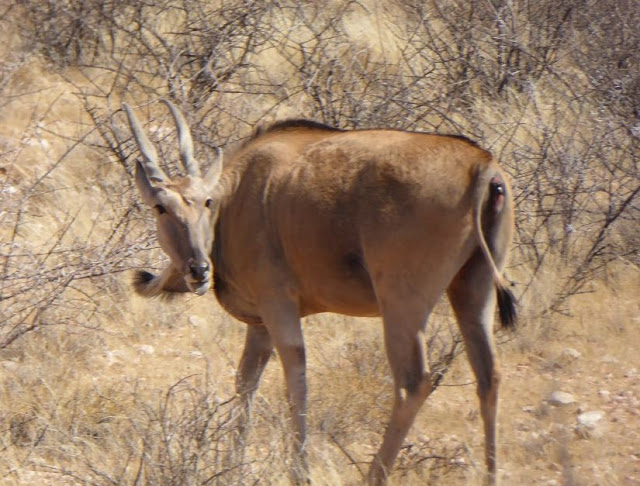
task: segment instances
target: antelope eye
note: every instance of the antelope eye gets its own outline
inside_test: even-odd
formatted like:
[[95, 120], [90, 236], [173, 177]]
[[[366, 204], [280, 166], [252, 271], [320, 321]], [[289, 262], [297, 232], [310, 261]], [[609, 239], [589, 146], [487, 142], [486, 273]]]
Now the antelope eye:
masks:
[[211, 208], [213, 204], [213, 202], [211, 198], [208, 198], [205, 203], [205, 207], [207, 208]]
[[166, 213], [166, 208], [163, 206], [159, 204], [154, 207], [155, 211], [156, 210], [158, 214], [162, 214]]

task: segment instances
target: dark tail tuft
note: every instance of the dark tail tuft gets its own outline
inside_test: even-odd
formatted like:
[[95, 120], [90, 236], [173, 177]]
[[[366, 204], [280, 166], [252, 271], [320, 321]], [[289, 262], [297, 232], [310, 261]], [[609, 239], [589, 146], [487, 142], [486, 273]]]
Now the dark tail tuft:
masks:
[[517, 321], [516, 301], [515, 297], [509, 288], [502, 286], [496, 286], [498, 306], [501, 324], [501, 327], [507, 329], [515, 329]]

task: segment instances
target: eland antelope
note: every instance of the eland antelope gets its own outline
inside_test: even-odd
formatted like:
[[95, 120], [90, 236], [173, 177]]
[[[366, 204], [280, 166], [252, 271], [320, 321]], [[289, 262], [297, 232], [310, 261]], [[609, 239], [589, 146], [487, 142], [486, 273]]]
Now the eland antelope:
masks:
[[298, 456], [303, 472], [306, 468], [305, 453], [307, 398], [304, 344], [300, 318], [314, 313], [332, 312], [355, 316], [382, 316], [385, 344], [394, 382], [394, 403], [381, 446], [370, 467], [369, 484], [384, 484], [415, 416], [432, 389], [426, 350], [425, 330], [430, 313], [446, 291], [465, 341], [467, 355], [475, 374], [485, 437], [485, 452], [489, 483], [496, 483], [496, 415], [500, 376], [493, 336], [493, 319], [497, 302], [502, 326], [514, 326], [516, 316], [513, 296], [501, 274], [513, 229], [513, 200], [505, 175], [489, 153], [463, 137], [379, 129], [347, 131], [304, 120], [283, 121], [256, 132], [223, 164], [220, 156], [203, 177], [193, 154], [193, 142], [183, 114], [166, 100], [177, 127], [180, 157], [187, 174], [172, 181], [160, 168], [157, 154], [128, 104], [123, 106], [143, 160], [136, 163], [135, 180], [142, 199], [155, 210], [159, 243], [171, 261], [159, 277], [140, 270], [135, 279], [135, 290], [146, 297], [168, 292], [193, 292], [203, 296], [212, 285], [221, 307], [248, 326], [236, 381], [237, 392], [243, 399], [246, 420], [262, 373], [275, 348], [283, 366]]

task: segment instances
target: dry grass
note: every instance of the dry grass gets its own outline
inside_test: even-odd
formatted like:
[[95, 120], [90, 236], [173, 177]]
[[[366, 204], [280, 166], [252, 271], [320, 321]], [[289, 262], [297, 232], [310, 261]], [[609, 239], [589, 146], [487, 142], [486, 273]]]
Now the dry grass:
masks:
[[[180, 484], [204, 480], [206, 473], [220, 474], [224, 485], [252, 478], [262, 484], [286, 484], [287, 456], [284, 445], [288, 426], [282, 376], [276, 360], [270, 364], [258, 394], [248, 453], [240, 470], [224, 473], [229, 442], [233, 372], [240, 350], [242, 327], [223, 315], [211, 300], [201, 303], [192, 298], [186, 302], [150, 305], [145, 301], [135, 302], [128, 322], [113, 323], [108, 332], [74, 331], [67, 326], [49, 328], [2, 352], [2, 473], [6, 484], [19, 484], [134, 483], [143, 455], [148, 455], [144, 478], [147, 484]], [[540, 323], [523, 328], [516, 337], [501, 346], [504, 380], [502, 391], [500, 431], [501, 472], [505, 484], [638, 484], [640, 465], [637, 454], [640, 382], [635, 351], [640, 344], [635, 329], [640, 311], [636, 297], [640, 274], [626, 270], [624, 288], [599, 287], [592, 296], [576, 299], [573, 317], [554, 318], [551, 326]], [[310, 454], [314, 484], [358, 484], [375, 449], [390, 403], [390, 382], [380, 338], [380, 325], [375, 322], [323, 316], [305, 324], [309, 355], [310, 417]], [[424, 407], [400, 457], [393, 484], [481, 484], [483, 452], [481, 426], [470, 371], [465, 360], [459, 360]], [[577, 412], [602, 409], [607, 415], [593, 436], [582, 436], [576, 429]], [[558, 388], [576, 395], [579, 403], [560, 409], [546, 403], [549, 394]], [[197, 472], [187, 469], [194, 454], [208, 466]], [[582, 355], [577, 360], [562, 354], [570, 346]], [[210, 435], [204, 443], [198, 443], [198, 433]]]
[[[455, 62], [464, 52], [442, 50], [474, 40], [493, 24], [465, 31], [467, 16], [454, 17], [463, 4], [451, 1], [436, 20], [433, 1], [423, 8], [408, 2], [334, 2], [324, 12], [276, 1], [267, 12], [258, 4], [246, 3], [263, 17], [247, 58], [235, 67], [242, 54], [242, 31], [229, 32], [226, 52], [218, 61], [215, 83], [176, 56], [177, 75], [170, 81], [138, 66], [107, 70], [126, 47], [149, 66], [164, 55], [159, 47], [146, 53], [119, 29], [95, 38], [83, 30], [87, 44], [55, 44], [39, 51], [23, 9], [28, 3], [1, 2], [0, 87], [0, 319], [0, 483], [5, 484], [288, 484], [288, 418], [281, 372], [276, 358], [268, 367], [258, 394], [247, 453], [243, 458], [232, 448], [235, 367], [240, 354], [244, 328], [220, 310], [212, 297], [146, 301], [131, 294], [129, 268], [162, 266], [147, 214], [139, 207], [128, 174], [131, 148], [119, 117], [109, 118], [124, 96], [142, 103], [168, 93], [190, 107], [199, 151], [205, 162], [211, 148], [243, 138], [256, 120], [304, 115], [349, 127], [379, 125], [461, 132], [481, 138], [513, 173], [520, 217], [510, 276], [517, 280], [524, 323], [516, 335], [500, 335], [503, 381], [500, 426], [500, 465], [503, 484], [640, 485], [640, 383], [637, 327], [640, 322], [637, 199], [627, 199], [637, 187], [637, 136], [628, 135], [637, 120], [625, 112], [627, 104], [582, 93], [588, 75], [576, 71], [568, 52], [559, 49], [549, 61], [554, 73], [538, 75], [525, 61], [500, 90], [490, 84], [491, 58], [478, 51], [467, 59], [476, 74], [449, 84], [443, 81], [465, 66], [443, 62], [447, 55]], [[311, 474], [315, 485], [359, 484], [381, 436], [392, 396], [379, 321], [323, 315], [306, 319], [304, 328], [308, 346]], [[469, 366], [458, 358], [423, 409], [398, 460], [393, 484], [481, 485], [483, 466], [481, 424]], [[435, 362], [451, 338], [450, 318], [444, 305], [433, 318]], [[153, 134], [165, 152], [173, 149], [173, 135], [152, 104], [149, 111]], [[165, 12], [152, 27], [175, 42], [184, 42], [170, 27], [185, 21], [187, 13]], [[602, 409], [606, 415], [594, 432], [576, 429], [577, 412]], [[553, 390], [573, 392], [577, 404], [556, 408], [546, 401]], [[431, 42], [410, 40], [433, 17]], [[279, 28], [271, 38], [262, 35], [268, 25]], [[237, 26], [237, 11], [229, 13], [229, 26]], [[209, 2], [212, 20], [219, 4]]]

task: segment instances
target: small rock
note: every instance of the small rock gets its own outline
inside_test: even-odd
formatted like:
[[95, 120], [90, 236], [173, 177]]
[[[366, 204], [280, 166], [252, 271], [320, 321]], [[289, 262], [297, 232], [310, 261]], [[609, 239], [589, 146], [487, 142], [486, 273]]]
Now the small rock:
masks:
[[535, 413], [536, 411], [536, 410], [535, 406], [529, 405], [527, 406], [522, 407], [522, 411], [523, 411], [527, 413]]
[[590, 428], [595, 428], [598, 423], [604, 418], [605, 414], [603, 411], [595, 410], [597, 411], [590, 411], [579, 414], [577, 418], [578, 424], [585, 427]]
[[606, 355], [602, 357], [600, 361], [603, 363], [617, 363], [618, 361], [616, 358], [610, 355]]
[[150, 345], [143, 344], [141, 345], [136, 346], [136, 349], [140, 352], [138, 353], [149, 355], [153, 354], [155, 351], [154, 347]]
[[599, 396], [606, 401], [610, 401], [610, 392], [607, 390], [601, 390], [599, 391], [598, 392]]
[[199, 316], [194, 315], [190, 315], [188, 319], [188, 322], [191, 326], [200, 328], [206, 326], [207, 324], [207, 320]]
[[201, 359], [205, 357], [201, 351], [193, 350], [188, 352], [188, 356], [191, 358]]
[[553, 434], [561, 434], [567, 432], [567, 431], [570, 427], [564, 424], [555, 422], [549, 427], [549, 431]]
[[568, 405], [575, 403], [576, 401], [575, 397], [571, 394], [566, 392], [560, 391], [553, 391], [550, 395], [548, 400], [550, 404], [557, 406], [561, 406]]
[[107, 361], [107, 365], [110, 366], [121, 364], [123, 361], [124, 354], [122, 351], [118, 350], [107, 350], [105, 353], [105, 357]]
[[18, 368], [18, 364], [14, 361], [10, 360], [6, 360], [1, 362], [3, 368], [4, 368], [8, 371], [16, 371]]
[[628, 397], [627, 397], [621, 393], [614, 397], [614, 401], [619, 403], [624, 402], [628, 400]]
[[598, 424], [606, 414], [602, 411], [598, 411], [596, 410], [582, 413], [578, 415], [576, 430], [577, 435], [585, 439], [592, 437], [599, 437], [602, 435], [602, 431]]
[[465, 466], [466, 464], [466, 460], [464, 457], [460, 457], [460, 456], [452, 460], [451, 463], [458, 466]]
[[581, 357], [581, 353], [577, 350], [574, 348], [568, 347], [563, 349], [561, 353], [561, 357], [568, 359], [574, 360], [579, 358]]

